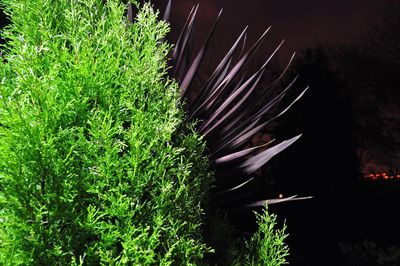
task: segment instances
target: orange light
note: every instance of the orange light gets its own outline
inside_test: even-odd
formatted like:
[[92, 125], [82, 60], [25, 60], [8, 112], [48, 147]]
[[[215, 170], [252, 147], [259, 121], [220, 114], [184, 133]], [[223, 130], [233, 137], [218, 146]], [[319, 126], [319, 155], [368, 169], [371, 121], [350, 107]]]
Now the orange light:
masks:
[[281, 192], [278, 196], [279, 198], [283, 198], [283, 194]]

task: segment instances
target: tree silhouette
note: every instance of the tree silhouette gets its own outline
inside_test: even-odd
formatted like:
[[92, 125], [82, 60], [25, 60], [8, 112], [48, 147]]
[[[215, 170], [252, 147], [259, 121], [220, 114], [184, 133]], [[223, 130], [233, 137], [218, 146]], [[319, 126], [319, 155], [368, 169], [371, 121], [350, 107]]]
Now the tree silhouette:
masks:
[[[350, 99], [342, 81], [339, 77], [332, 64], [331, 54], [327, 48], [320, 47], [315, 49], [309, 49], [303, 52], [295, 67], [295, 74], [300, 75], [299, 84], [310, 84], [310, 92], [304, 97], [304, 104], [295, 107], [294, 111], [286, 116], [289, 122], [285, 120], [278, 128], [285, 133], [294, 130], [303, 131], [303, 138], [291, 152], [283, 155], [292, 167], [279, 167], [282, 183], [291, 184], [294, 191], [326, 196], [344, 192], [349, 189], [357, 176], [358, 163], [356, 151], [358, 143], [355, 137], [353, 112]], [[289, 165], [284, 160], [282, 165]]]
[[380, 19], [370, 20], [369, 29], [356, 44], [338, 47], [334, 52], [334, 58], [337, 70], [348, 91], [356, 114], [356, 124], [358, 136], [360, 157], [362, 157], [364, 172], [379, 170], [388, 170], [400, 162], [399, 154], [400, 140], [400, 105], [400, 93], [399, 89], [400, 81], [399, 73], [400, 53], [400, 4], [393, 1], [387, 1], [381, 13]]

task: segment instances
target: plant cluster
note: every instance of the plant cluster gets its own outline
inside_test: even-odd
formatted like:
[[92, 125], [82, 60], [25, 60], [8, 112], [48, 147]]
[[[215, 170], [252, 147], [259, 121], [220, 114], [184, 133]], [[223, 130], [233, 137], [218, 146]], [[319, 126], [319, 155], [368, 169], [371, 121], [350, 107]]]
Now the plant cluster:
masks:
[[[188, 122], [182, 108], [177, 84], [167, 78], [166, 58], [170, 47], [163, 41], [169, 25], [157, 19], [158, 14], [147, 4], [142, 6], [134, 21], [130, 11], [126, 19], [127, 5], [117, 0], [2, 0], [2, 6], [12, 22], [1, 32], [7, 43], [2, 48], [2, 62], [0, 71], [0, 263], [7, 265], [194, 265], [207, 263], [204, 256], [214, 251], [205, 244], [203, 231], [204, 211], [212, 178], [207, 159], [204, 155], [205, 144], [192, 122]], [[265, 213], [257, 218], [261, 228], [250, 240], [237, 244], [231, 251], [230, 262], [254, 265], [281, 265], [287, 253], [287, 248], [283, 242], [285, 235], [283, 231], [275, 231], [276, 219]], [[245, 166], [249, 170], [262, 162], [256, 161]], [[265, 153], [259, 159], [265, 163]], [[258, 79], [260, 73], [251, 79]]]
[[[297, 195], [282, 199], [266, 199], [256, 200], [262, 190], [255, 188], [260, 180], [254, 176], [256, 172], [274, 157], [297, 141], [301, 134], [275, 144], [275, 139], [266, 141], [260, 145], [255, 145], [250, 142], [257, 134], [263, 133], [272, 122], [280, 117], [289, 110], [291, 106], [299, 100], [309, 88], [307, 87], [294, 97], [287, 99], [289, 91], [297, 81], [297, 76], [287, 83], [284, 77], [295, 56], [295, 52], [284, 68], [271, 83], [261, 86], [261, 81], [270, 67], [272, 60], [284, 42], [283, 40], [266, 59], [262, 58], [263, 64], [252, 72], [251, 63], [257, 50], [265, 39], [271, 27], [267, 28], [255, 43], [251, 45], [249, 49], [245, 49], [247, 32], [247, 27], [241, 32], [231, 47], [218, 62], [218, 64], [202, 82], [194, 83], [199, 74], [199, 70], [203, 65], [204, 58], [208, 55], [211, 40], [218, 25], [222, 12], [220, 11], [203, 44], [199, 50], [192, 58], [191, 51], [194, 44], [193, 32], [196, 18], [199, 8], [199, 4], [193, 6], [174, 48], [172, 55], [172, 75], [177, 81], [180, 87], [180, 99], [185, 102], [184, 107], [189, 118], [197, 122], [196, 129], [205, 139], [212, 168], [216, 174], [215, 191], [212, 195], [212, 205], [219, 208], [244, 207], [252, 207], [292, 200], [298, 200]], [[168, 19], [170, 13], [171, 1], [170, 0], [165, 13], [164, 19]], [[284, 89], [279, 90], [284, 85]]]
[[8, 41], [3, 50], [5, 62], [1, 64], [0, 115], [0, 261], [5, 265], [103, 264], [108, 265], [120, 264], [141, 265], [157, 264], [166, 265], [190, 265], [196, 263], [209, 249], [203, 243], [199, 228], [201, 223], [201, 203], [211, 177], [206, 171], [207, 163], [202, 154], [204, 146], [190, 124], [186, 123], [179, 107], [177, 86], [165, 77], [166, 66], [165, 59], [169, 46], [160, 42], [168, 29], [167, 24], [159, 21], [149, 5], [144, 6], [131, 27], [125, 18], [126, 6], [119, 1], [83, 0], [76, 1], [58, 0], [17, 1], [6, 0], [2, 3], [12, 22], [2, 33]]

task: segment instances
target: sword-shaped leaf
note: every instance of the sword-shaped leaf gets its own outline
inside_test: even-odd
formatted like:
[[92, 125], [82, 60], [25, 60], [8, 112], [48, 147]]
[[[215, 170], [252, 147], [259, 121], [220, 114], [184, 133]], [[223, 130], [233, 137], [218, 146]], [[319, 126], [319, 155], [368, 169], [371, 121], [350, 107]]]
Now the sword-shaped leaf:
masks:
[[250, 95], [254, 90], [258, 84], [263, 74], [266, 67], [270, 61], [283, 44], [284, 40], [283, 39], [279, 45], [276, 48], [260, 69], [247, 80], [243, 85], [227, 98], [217, 110], [200, 129], [201, 134], [207, 126], [215, 120], [226, 108], [231, 102], [235, 100], [246, 87], [249, 86], [254, 79], [257, 78], [256, 82], [252, 86], [246, 94], [239, 102], [235, 107], [230, 110], [227, 114], [204, 133], [205, 137], [207, 135], [214, 129], [229, 117], [233, 113], [237, 110]]
[[253, 177], [250, 178], [250, 179], [232, 188], [225, 190], [217, 192], [217, 194], [222, 194], [234, 191], [244, 186], [250, 182], [255, 178]]
[[175, 48], [173, 51], [172, 58], [175, 62], [176, 61], [173, 75], [178, 79], [178, 82], [180, 82], [182, 78], [180, 75], [182, 71], [184, 71], [185, 66], [181, 66], [183, 65], [182, 61], [186, 62], [188, 58], [188, 51], [189, 41], [191, 38], [193, 30], [195, 18], [200, 4], [196, 4], [198, 5], [193, 6], [186, 21], [183, 29], [176, 43]]
[[237, 77], [237, 75], [242, 68], [254, 54], [257, 49], [266, 36], [271, 27], [269, 27], [262, 35], [257, 41], [245, 54], [227, 75], [224, 80], [220, 83], [210, 96], [200, 105], [199, 109], [202, 108], [208, 109], [215, 103], [217, 99], [228, 86], [231, 81], [235, 78]]
[[239, 36], [228, 52], [221, 61], [213, 73], [210, 77], [205, 83], [205, 84], [200, 91], [200, 95], [198, 95], [193, 106], [189, 106], [189, 108], [193, 108], [193, 114], [196, 114], [198, 110], [198, 103], [205, 99], [205, 97], [209, 96], [209, 93], [213, 91], [221, 82], [225, 77], [229, 67], [232, 60], [233, 54], [237, 48], [240, 41], [245, 35], [247, 28], [247, 26]]
[[227, 163], [232, 161], [235, 160], [240, 159], [261, 148], [269, 145], [275, 140], [272, 140], [264, 144], [250, 148], [245, 149], [237, 152], [231, 153], [233, 154], [226, 155], [215, 160], [214, 162], [217, 164]]
[[205, 52], [208, 47], [210, 39], [213, 34], [218, 23], [221, 15], [222, 13], [222, 9], [221, 9], [214, 24], [207, 37], [202, 47], [198, 53], [196, 57], [183, 80], [180, 86], [181, 100], [185, 97], [187, 90], [191, 83], [195, 74], [197, 71], [203, 58]]
[[262, 200], [251, 203], [252, 204], [247, 204], [246, 207], [258, 207], [262, 206], [275, 204], [285, 202], [291, 201], [304, 200], [313, 198], [312, 196], [304, 197], [297, 197], [297, 195], [294, 195], [289, 197], [283, 198], [279, 198]]
[[133, 11], [133, 6], [131, 2], [129, 2], [128, 5], [128, 10], [127, 14], [128, 20], [129, 23], [133, 23], [134, 22]]
[[[265, 97], [262, 97], [258, 102], [258, 103], [253, 106], [248, 106], [247, 114], [252, 113], [252, 109], [258, 108], [257, 106], [264, 105], [261, 109], [257, 110], [255, 114], [250, 116], [249, 118], [244, 121], [242, 121], [241, 126], [233, 127], [240, 121], [241, 121], [241, 117], [244, 117], [245, 113], [242, 113], [240, 119], [236, 119], [232, 121], [225, 127], [221, 129], [221, 133], [223, 133], [226, 137], [226, 132], [231, 129], [234, 128], [228, 135], [234, 135], [239, 132], [239, 130], [245, 127], [245, 125], [258, 118], [261, 117], [282, 99], [283, 95], [287, 92], [297, 79], [296, 76], [291, 83], [277, 96], [267, 104], [265, 105]], [[267, 87], [267, 90], [273, 88], [278, 83], [280, 79], [282, 79], [287, 70], [294, 58], [295, 52], [289, 61], [286, 66], [284, 70], [280, 75], [271, 85]], [[236, 134], [239, 135], [241, 134]]]
[[[256, 134], [266, 127], [268, 124], [282, 115], [287, 111], [291, 108], [290, 107], [302, 97], [308, 88], [308, 87], [294, 100], [282, 111], [277, 115], [248, 131], [243, 131], [234, 139], [230, 142], [230, 146], [231, 148], [235, 148], [242, 145]], [[274, 105], [271, 105], [261, 113], [256, 115], [255, 117], [256, 119], [260, 119], [264, 112], [268, 111]], [[278, 98], [279, 101], [282, 98]]]
[[[235, 113], [247, 99], [254, 90], [258, 84], [264, 72], [263, 71], [254, 75], [247, 81], [226, 100], [209, 119], [205, 124], [199, 131], [204, 134], [202, 135], [207, 136], [213, 130], [217, 128], [220, 124], [227, 120], [233, 113]], [[235, 106], [231, 108], [228, 112], [208, 129], [203, 133], [203, 129], [206, 129], [208, 125], [214, 121], [234, 99], [238, 97], [244, 89], [248, 87], [255, 78], [257, 78], [253, 84], [243, 97], [239, 101]]]
[[301, 137], [301, 134], [288, 140], [286, 140], [264, 151], [245, 161], [241, 166], [244, 170], [245, 173], [249, 174], [257, 170], [258, 169], [270, 160], [276, 155], [291, 145]]
[[164, 12], [163, 19], [164, 21], [168, 22], [170, 17], [171, 11], [171, 0], [169, 0], [167, 4], [167, 6]]

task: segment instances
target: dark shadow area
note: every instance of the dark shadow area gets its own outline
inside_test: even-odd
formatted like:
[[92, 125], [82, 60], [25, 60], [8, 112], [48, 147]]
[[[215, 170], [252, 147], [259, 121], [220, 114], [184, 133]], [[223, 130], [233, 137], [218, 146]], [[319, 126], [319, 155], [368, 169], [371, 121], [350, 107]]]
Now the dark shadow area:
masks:
[[[400, 256], [396, 257], [398, 247], [399, 221], [396, 215], [400, 208], [396, 203], [399, 199], [400, 180], [369, 181], [363, 177], [368, 173], [386, 172], [396, 176], [400, 159], [400, 119], [399, 64], [400, 44], [399, 5], [388, 0], [379, 18], [368, 22], [366, 31], [356, 41], [338, 45], [322, 45], [301, 51], [287, 78], [299, 75], [298, 85], [292, 90], [293, 96], [309, 84], [310, 89], [299, 103], [295, 104], [289, 112], [271, 125], [258, 139], [270, 139], [277, 136], [286, 138], [298, 133], [304, 134], [299, 141], [264, 167], [253, 186], [261, 190], [259, 196], [266, 198], [296, 195], [313, 195], [314, 199], [273, 205], [269, 209], [279, 216], [281, 224], [285, 221], [288, 226], [291, 265], [398, 265]], [[236, 210], [229, 213], [238, 234], [249, 235], [256, 229], [252, 210]], [[274, 63], [273, 71], [277, 72], [284, 67]], [[220, 47], [226, 45], [220, 40]], [[165, 6], [160, 2], [161, 11]]]

